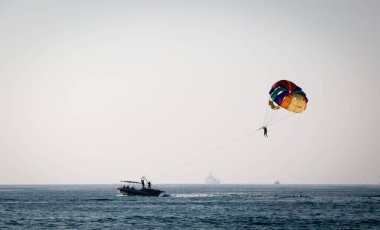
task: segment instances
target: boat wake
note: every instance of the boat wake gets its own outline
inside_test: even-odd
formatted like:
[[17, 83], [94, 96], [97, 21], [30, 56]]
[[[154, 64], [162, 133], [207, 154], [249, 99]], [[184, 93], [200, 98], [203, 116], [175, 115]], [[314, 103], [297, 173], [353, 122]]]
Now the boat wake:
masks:
[[196, 198], [213, 197], [247, 197], [251, 195], [247, 193], [190, 193], [188, 194], [174, 194], [170, 195], [173, 197], [182, 198]]
[[180, 198], [208, 198], [212, 197], [219, 198], [217, 197], [230, 198], [242, 198], [263, 199], [285, 199], [289, 198], [293, 199], [302, 198], [306, 198], [307, 196], [302, 195], [298, 194], [292, 195], [273, 195], [263, 194], [243, 193], [188, 193], [186, 194], [171, 194], [171, 197]]
[[128, 197], [128, 195], [126, 195], [118, 193], [116, 196], [119, 197]]
[[[305, 198], [309, 198], [311, 197], [300, 194], [290, 194], [286, 195], [274, 194], [267, 194], [247, 193], [241, 192], [219, 193], [218, 192], [212, 193], [201, 193], [195, 192], [197, 193], [170, 193], [172, 194], [165, 193], [160, 195], [160, 197], [182, 198], [245, 198], [257, 200], [286, 200], [290, 199], [291, 200], [297, 200]], [[117, 194], [118, 197], [126, 197], [129, 195]]]

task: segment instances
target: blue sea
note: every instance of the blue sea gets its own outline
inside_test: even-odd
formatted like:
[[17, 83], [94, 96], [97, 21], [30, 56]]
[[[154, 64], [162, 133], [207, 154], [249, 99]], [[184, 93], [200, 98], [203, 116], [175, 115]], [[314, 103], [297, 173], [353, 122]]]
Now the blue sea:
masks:
[[159, 189], [165, 190], [170, 197], [135, 197], [118, 195], [116, 189], [118, 185], [0, 185], [0, 229], [380, 229], [380, 186], [320, 185], [157, 185]]

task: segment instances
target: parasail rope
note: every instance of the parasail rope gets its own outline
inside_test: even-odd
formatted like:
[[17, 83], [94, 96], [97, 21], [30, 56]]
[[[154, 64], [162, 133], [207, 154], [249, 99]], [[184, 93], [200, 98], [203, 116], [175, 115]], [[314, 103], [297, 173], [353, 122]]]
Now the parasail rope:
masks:
[[[184, 163], [177, 167], [172, 169], [153, 179], [155, 181], [160, 179], [168, 175], [192, 164], [195, 162], [200, 160], [219, 151], [228, 147], [248, 137], [262, 129], [262, 127], [259, 128], [259, 129], [251, 131], [231, 141], [217, 147], [195, 158]], [[274, 113], [270, 111], [269, 107], [267, 107], [267, 108], [264, 120], [264, 124], [263, 126], [267, 127], [272, 126], [278, 123], [279, 122], [289, 118], [297, 114], [293, 113], [285, 117], [272, 121], [274, 117]]]
[[254, 130], [247, 133], [231, 141], [217, 147], [212, 150], [205, 153], [196, 158], [186, 162], [179, 166], [166, 172], [163, 174], [153, 179], [156, 180], [157, 180], [165, 176], [181, 169], [197, 161], [215, 153], [223, 149], [240, 141], [250, 136], [260, 130], [258, 129], [259, 130]]
[[293, 113], [289, 115], [276, 120], [272, 122], [270, 122], [265, 126], [267, 127], [272, 126], [278, 123], [279, 122], [289, 118], [297, 114], [295, 113]]
[[263, 123], [263, 127], [264, 126], [268, 123], [268, 116], [270, 111], [269, 110], [269, 106], [266, 106], [266, 111]]

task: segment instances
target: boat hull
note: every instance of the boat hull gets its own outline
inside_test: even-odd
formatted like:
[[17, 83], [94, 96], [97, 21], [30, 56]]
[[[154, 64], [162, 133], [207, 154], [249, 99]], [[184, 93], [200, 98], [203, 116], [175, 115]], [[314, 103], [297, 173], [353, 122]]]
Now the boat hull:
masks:
[[146, 189], [148, 188], [141, 189], [137, 189], [129, 188], [119, 187], [121, 188], [117, 188], [117, 189], [121, 194], [131, 196], [158, 196], [162, 193], [165, 192], [157, 189]]

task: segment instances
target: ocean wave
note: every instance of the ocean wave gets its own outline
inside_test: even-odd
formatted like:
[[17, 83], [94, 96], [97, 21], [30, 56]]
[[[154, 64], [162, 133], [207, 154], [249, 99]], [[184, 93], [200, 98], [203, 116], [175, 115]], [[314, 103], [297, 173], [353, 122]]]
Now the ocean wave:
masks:
[[23, 201], [13, 200], [15, 201], [11, 200], [7, 200], [9, 201], [0, 201], [0, 204], [47, 204], [52, 202], [44, 201]]
[[89, 201], [114, 201], [112, 199], [106, 198], [96, 198], [92, 199], [86, 199]]

